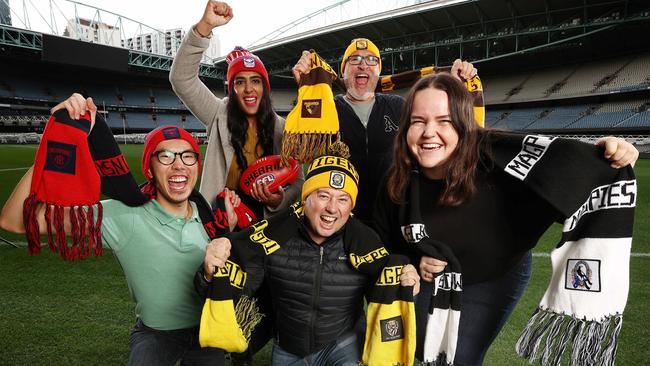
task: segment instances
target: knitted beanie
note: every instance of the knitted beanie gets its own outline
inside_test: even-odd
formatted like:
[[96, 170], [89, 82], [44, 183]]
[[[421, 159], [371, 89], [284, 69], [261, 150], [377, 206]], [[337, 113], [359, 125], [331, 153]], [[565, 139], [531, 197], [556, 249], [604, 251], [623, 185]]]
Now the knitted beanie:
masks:
[[181, 139], [187, 141], [192, 146], [192, 150], [199, 155], [198, 162], [200, 171], [200, 153], [197, 141], [195, 139], [191, 134], [182, 128], [176, 126], [168, 125], [159, 127], [149, 132], [145, 138], [144, 148], [142, 154], [142, 171], [148, 181], [152, 181], [153, 177], [150, 171], [150, 163], [152, 155], [157, 147], [162, 141], [174, 139]]
[[228, 64], [227, 75], [228, 92], [230, 93], [232, 81], [237, 74], [244, 71], [250, 71], [258, 73], [264, 78], [268, 92], [270, 89], [270, 84], [267, 71], [264, 65], [260, 59], [249, 51], [239, 46], [238, 46], [226, 56], [226, 63]]
[[358, 38], [352, 40], [350, 44], [346, 49], [343, 56], [341, 63], [340, 72], [343, 76], [348, 57], [349, 58], [355, 51], [361, 50], [366, 50], [370, 52], [374, 55], [379, 58], [378, 64], [380, 72], [382, 67], [381, 58], [380, 54], [379, 49], [373, 42], [365, 38]]
[[309, 165], [302, 189], [301, 197], [303, 201], [312, 192], [320, 188], [332, 188], [344, 191], [349, 194], [352, 200], [352, 207], [354, 208], [358, 192], [359, 176], [356, 169], [349, 160], [338, 156], [326, 155], [316, 159]]

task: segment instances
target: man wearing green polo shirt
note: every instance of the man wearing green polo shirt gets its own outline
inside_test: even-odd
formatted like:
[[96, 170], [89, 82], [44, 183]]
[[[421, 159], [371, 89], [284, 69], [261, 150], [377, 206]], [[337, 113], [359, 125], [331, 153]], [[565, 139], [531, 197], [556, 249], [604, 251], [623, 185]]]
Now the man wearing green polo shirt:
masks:
[[[151, 131], [146, 137], [142, 158], [142, 169], [155, 198], [140, 207], [130, 207], [117, 200], [103, 200], [102, 241], [110, 247], [124, 271], [131, 295], [135, 302], [136, 322], [131, 334], [129, 365], [173, 365], [180, 359], [184, 365], [219, 365], [224, 363], [223, 351], [216, 349], [201, 349], [198, 342], [198, 328], [203, 302], [192, 286], [196, 270], [202, 264], [206, 246], [210, 241], [200, 220], [197, 207], [188, 199], [196, 183], [200, 166], [198, 144], [188, 132], [175, 126], [164, 126]], [[29, 193], [33, 168], [27, 172], [3, 207], [0, 217], [0, 226], [6, 230], [21, 233], [25, 232], [22, 212], [23, 202]], [[80, 94], [76, 94], [55, 107], [52, 112], [66, 107], [71, 118], [78, 118], [89, 111], [94, 119], [96, 108], [91, 99], [84, 99]], [[238, 197], [232, 192], [228, 192], [225, 201], [229, 225], [233, 228], [238, 220], [232, 207], [238, 205]], [[44, 206], [37, 215], [40, 230], [45, 234]]]

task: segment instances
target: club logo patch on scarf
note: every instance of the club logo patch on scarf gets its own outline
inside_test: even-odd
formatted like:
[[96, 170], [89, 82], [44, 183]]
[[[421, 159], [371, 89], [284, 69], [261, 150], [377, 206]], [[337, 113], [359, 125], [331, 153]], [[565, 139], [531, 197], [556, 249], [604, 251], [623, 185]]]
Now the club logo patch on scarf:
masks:
[[402, 234], [405, 240], [409, 243], [417, 243], [423, 239], [428, 237], [424, 224], [419, 223], [417, 224], [412, 224], [401, 226]]
[[521, 180], [525, 179], [534, 166], [541, 158], [547, 150], [549, 146], [555, 138], [554, 137], [535, 135], [527, 135], [522, 142], [522, 149], [506, 166], [505, 171], [515, 177]]
[[401, 316], [396, 316], [396, 317], [385, 319], [380, 320], [381, 334], [381, 338], [382, 342], [387, 342], [405, 338], [404, 337], [403, 326], [403, 322]]
[[244, 67], [249, 68], [255, 68], [255, 59], [251, 57], [246, 57], [243, 59], [243, 63]]
[[580, 259], [568, 259], [565, 274], [565, 288], [571, 290], [595, 292], [601, 292], [600, 269], [600, 260]]
[[322, 110], [322, 99], [307, 99], [302, 101], [301, 118], [321, 118]]
[[44, 170], [45, 170], [74, 175], [75, 174], [76, 160], [76, 146], [72, 144], [68, 144], [60, 142], [49, 140], [47, 142], [47, 149], [46, 160]]
[[345, 181], [346, 177], [344, 173], [336, 171], [332, 171], [330, 174], [330, 178], [329, 185], [333, 188], [338, 189], [342, 189], [345, 185]]

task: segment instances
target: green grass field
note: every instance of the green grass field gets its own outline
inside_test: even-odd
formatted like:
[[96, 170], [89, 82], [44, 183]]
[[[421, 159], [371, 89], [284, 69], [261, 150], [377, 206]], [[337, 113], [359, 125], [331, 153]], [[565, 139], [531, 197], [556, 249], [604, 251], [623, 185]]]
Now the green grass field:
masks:
[[[92, 258], [76, 263], [64, 262], [46, 250], [39, 256], [29, 258], [25, 247], [15, 248], [0, 242], [0, 365], [118, 365], [127, 363], [129, 334], [134, 321], [134, 312], [122, 271], [110, 251], [100, 258]], [[635, 256], [631, 257], [630, 292], [618, 349], [617, 365], [644, 365], [650, 357], [650, 350], [648, 346], [650, 317], [650, 257]], [[534, 260], [533, 278], [522, 300], [488, 353], [485, 365], [527, 365], [525, 361], [517, 356], [514, 350], [515, 342], [545, 290], [550, 276], [550, 258], [536, 256]], [[32, 162], [36, 150], [35, 146], [0, 145], [0, 205], [4, 203], [14, 186]], [[650, 253], [650, 160], [637, 162], [638, 195], [633, 253]], [[138, 169], [142, 144], [121, 147], [138, 180], [143, 179]], [[535, 250], [536, 253], [549, 253], [558, 238], [561, 228], [557, 225], [549, 230]], [[257, 365], [270, 364], [270, 345], [256, 356]], [[1, 238], [17, 242], [25, 242], [22, 236], [0, 231]]]

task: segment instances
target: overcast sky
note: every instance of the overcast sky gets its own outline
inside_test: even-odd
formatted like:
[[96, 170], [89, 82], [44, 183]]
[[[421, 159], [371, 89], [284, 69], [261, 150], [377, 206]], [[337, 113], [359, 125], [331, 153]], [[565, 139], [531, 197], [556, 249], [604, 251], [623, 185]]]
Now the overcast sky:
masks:
[[[236, 45], [246, 46], [273, 31], [305, 15], [337, 2], [337, 0], [315, 0], [311, 1], [289, 0], [232, 0], [227, 2], [233, 7], [234, 17], [229, 24], [216, 30], [221, 42], [221, 53], [227, 53]], [[77, 0], [79, 2], [117, 13], [158, 29], [187, 28], [198, 21], [203, 13], [207, 1], [202, 0]], [[31, 22], [36, 23], [41, 16], [48, 18], [49, 0], [27, 0], [28, 8], [33, 4], [40, 7], [41, 15], [35, 14], [30, 15]], [[23, 0], [10, 0], [14, 19], [22, 14]], [[62, 0], [54, 0], [63, 11], [74, 15], [72, 11], [64, 9], [66, 2]], [[15, 26], [22, 27], [21, 23], [13, 20]]]

